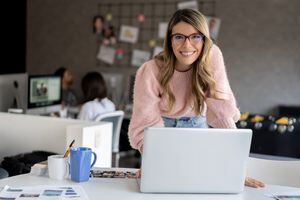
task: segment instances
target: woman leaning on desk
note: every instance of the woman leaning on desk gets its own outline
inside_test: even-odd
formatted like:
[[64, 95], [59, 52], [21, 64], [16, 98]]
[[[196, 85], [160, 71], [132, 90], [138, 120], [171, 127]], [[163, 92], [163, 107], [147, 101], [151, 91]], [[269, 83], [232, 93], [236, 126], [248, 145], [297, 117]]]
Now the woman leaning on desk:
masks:
[[[132, 147], [143, 153], [143, 129], [151, 126], [208, 128], [208, 125], [215, 128], [236, 128], [235, 122], [239, 119], [240, 115], [239, 109], [236, 106], [236, 102], [228, 81], [225, 67], [221, 50], [211, 40], [207, 23], [204, 16], [200, 12], [189, 9], [183, 9], [175, 12], [169, 23], [164, 43], [164, 50], [152, 60], [148, 61], [141, 66], [137, 72], [134, 89], [134, 97], [132, 118], [129, 127], [129, 139]], [[255, 187], [263, 187], [264, 184], [251, 178], [246, 178], [245, 185]]]

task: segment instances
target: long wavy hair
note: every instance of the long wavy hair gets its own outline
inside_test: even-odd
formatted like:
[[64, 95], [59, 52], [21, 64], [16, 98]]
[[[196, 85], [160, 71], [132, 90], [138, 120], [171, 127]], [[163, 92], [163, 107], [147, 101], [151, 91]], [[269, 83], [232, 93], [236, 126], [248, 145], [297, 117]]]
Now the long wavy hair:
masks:
[[208, 93], [211, 96], [215, 96], [215, 81], [212, 76], [211, 68], [209, 65], [209, 54], [210, 50], [213, 45], [211, 38], [210, 40], [209, 29], [205, 17], [199, 12], [195, 10], [189, 9], [183, 9], [175, 12], [168, 24], [168, 27], [164, 42], [164, 51], [155, 57], [156, 62], [160, 68], [161, 72], [160, 82], [163, 92], [161, 95], [166, 97], [168, 101], [169, 111], [171, 111], [175, 103], [175, 97], [171, 90], [169, 83], [173, 75], [175, 70], [176, 58], [172, 48], [171, 37], [173, 27], [180, 22], [184, 22], [191, 25], [202, 34], [204, 35], [203, 45], [202, 50], [200, 54], [198, 59], [193, 63], [192, 72], [192, 78], [191, 82], [192, 88], [192, 97], [193, 109], [198, 116], [202, 112], [206, 94]]

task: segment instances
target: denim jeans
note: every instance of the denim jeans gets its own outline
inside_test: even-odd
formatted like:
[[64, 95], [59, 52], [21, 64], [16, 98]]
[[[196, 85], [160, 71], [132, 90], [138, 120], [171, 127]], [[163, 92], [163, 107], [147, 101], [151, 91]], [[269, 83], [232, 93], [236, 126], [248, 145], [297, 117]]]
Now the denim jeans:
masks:
[[174, 118], [162, 117], [164, 122], [165, 127], [171, 127], [188, 128], [209, 128], [207, 123], [206, 121], [206, 117], [202, 116], [199, 116], [195, 117], [183, 117], [178, 119]]

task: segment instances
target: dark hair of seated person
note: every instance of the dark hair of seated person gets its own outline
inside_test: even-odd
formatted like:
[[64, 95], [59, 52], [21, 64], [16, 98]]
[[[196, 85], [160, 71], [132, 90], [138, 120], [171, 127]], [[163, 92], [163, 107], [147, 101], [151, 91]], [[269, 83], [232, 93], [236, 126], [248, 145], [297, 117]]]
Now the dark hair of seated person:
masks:
[[68, 70], [64, 67], [62, 66], [58, 68], [54, 73], [56, 75], [61, 77], [61, 79], [63, 79], [65, 71]]
[[83, 78], [81, 84], [82, 89], [84, 96], [83, 103], [90, 101], [92, 101], [97, 98], [99, 99], [99, 101], [106, 97], [107, 97], [107, 90], [105, 82], [103, 76], [98, 72], [88, 72]]

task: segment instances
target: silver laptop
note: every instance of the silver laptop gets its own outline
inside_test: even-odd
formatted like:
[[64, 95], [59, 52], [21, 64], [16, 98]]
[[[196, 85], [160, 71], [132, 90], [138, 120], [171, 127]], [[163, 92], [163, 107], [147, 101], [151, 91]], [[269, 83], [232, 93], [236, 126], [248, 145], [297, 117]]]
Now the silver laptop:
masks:
[[248, 129], [214, 129], [178, 128], [156, 128], [153, 127], [145, 129], [144, 142], [144, 147], [142, 159], [140, 187], [141, 192], [150, 193], [239, 193], [243, 191], [246, 172], [246, 165], [249, 154], [252, 134], [252, 130]]

